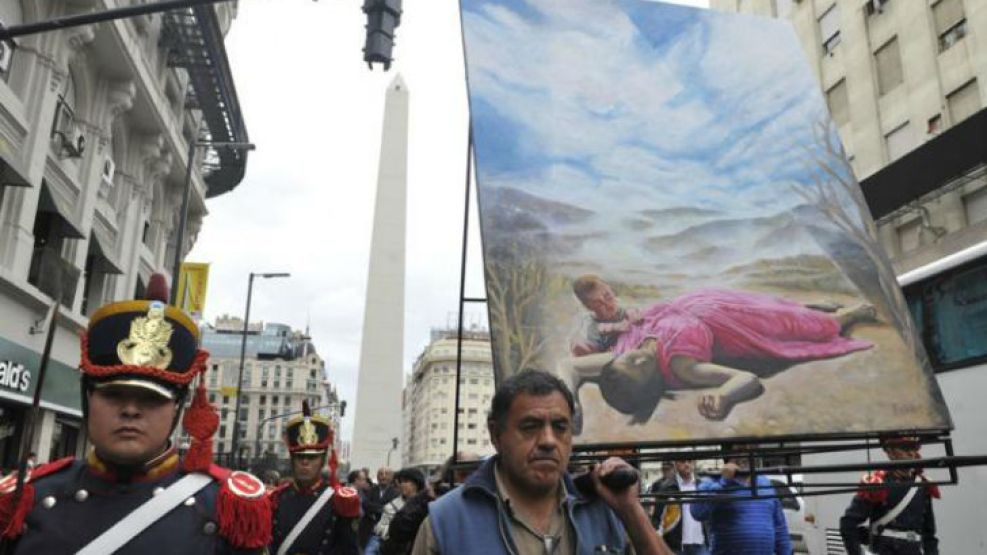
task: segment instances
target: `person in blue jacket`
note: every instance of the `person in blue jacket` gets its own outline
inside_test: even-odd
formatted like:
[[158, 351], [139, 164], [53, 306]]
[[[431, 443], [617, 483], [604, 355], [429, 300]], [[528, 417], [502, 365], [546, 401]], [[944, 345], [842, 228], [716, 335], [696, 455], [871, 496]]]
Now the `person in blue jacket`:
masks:
[[775, 493], [768, 477], [757, 476], [757, 497], [755, 497], [751, 482], [747, 458], [727, 457], [721, 471], [721, 476], [713, 479], [705, 479], [699, 484], [698, 491], [714, 495], [728, 495], [737, 499], [701, 501], [690, 504], [691, 513], [696, 520], [706, 523], [712, 555], [725, 555], [742, 553], [746, 555], [789, 555], [793, 553], [789, 532], [780, 499], [767, 497]]

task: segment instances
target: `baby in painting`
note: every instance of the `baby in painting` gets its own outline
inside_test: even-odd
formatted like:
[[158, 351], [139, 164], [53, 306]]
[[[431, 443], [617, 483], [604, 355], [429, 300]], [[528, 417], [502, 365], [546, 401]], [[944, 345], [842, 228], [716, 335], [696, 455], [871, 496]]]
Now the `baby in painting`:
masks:
[[805, 305], [762, 293], [723, 289], [700, 289], [686, 293], [667, 302], [659, 302], [642, 309], [623, 309], [609, 284], [595, 275], [584, 275], [574, 281], [573, 292], [589, 313], [586, 335], [572, 342], [572, 382], [575, 392], [585, 382], [599, 382], [604, 399], [617, 410], [634, 415], [636, 421], [647, 421], [665, 391], [689, 388], [712, 388], [698, 398], [698, 412], [711, 421], [725, 418], [736, 404], [758, 397], [764, 389], [759, 374], [782, 363], [791, 363], [835, 357], [871, 348], [873, 343], [847, 337], [849, 329], [857, 323], [877, 321], [874, 306], [864, 304], [850, 310], [840, 310], [839, 306]]

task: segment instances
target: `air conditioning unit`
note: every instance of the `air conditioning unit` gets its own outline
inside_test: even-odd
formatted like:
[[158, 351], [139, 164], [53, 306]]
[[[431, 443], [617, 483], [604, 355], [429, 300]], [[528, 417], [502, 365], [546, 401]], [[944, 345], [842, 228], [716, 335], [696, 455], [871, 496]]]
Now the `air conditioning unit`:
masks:
[[64, 99], [60, 97], [53, 123], [51, 136], [61, 157], [80, 158], [85, 150], [86, 139], [75, 123], [74, 112]]
[[108, 156], [104, 158], [101, 173], [101, 179], [109, 183], [112, 183], [115, 173], [115, 163], [111, 157]]

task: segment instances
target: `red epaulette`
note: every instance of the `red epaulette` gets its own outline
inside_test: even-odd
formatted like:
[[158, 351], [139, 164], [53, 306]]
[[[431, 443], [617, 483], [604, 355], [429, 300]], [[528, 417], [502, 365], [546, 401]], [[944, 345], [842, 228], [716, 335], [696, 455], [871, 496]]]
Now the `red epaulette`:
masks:
[[361, 504], [358, 492], [354, 488], [337, 486], [333, 499], [333, 509], [335, 514], [344, 518], [356, 518], [360, 517]]
[[271, 542], [272, 532], [273, 504], [263, 482], [248, 472], [231, 470], [212, 464], [207, 471], [220, 485], [216, 508], [220, 534], [235, 547], [247, 549], [261, 549]]
[[925, 483], [925, 487], [928, 492], [932, 498], [937, 499], [941, 499], [941, 493], [940, 489], [937, 485], [928, 483], [928, 481], [923, 474], [920, 479]]
[[0, 480], [0, 530], [3, 538], [12, 539], [17, 537], [22, 533], [25, 519], [33, 508], [35, 493], [32, 483], [45, 476], [56, 473], [72, 464], [74, 457], [67, 457], [34, 468], [26, 472], [22, 492], [20, 499], [16, 499], [14, 493], [16, 489], [17, 477], [17, 472], [14, 472]]
[[888, 494], [887, 488], [877, 488], [873, 486], [884, 484], [887, 472], [883, 470], [878, 470], [876, 472], [865, 474], [860, 481], [861, 485], [872, 486], [872, 487], [865, 488], [858, 490], [856, 497], [874, 504], [882, 504], [887, 500]]
[[272, 507], [272, 511], [276, 511], [280, 500], [280, 495], [291, 486], [291, 482], [285, 481], [268, 490], [267, 494], [270, 500]]

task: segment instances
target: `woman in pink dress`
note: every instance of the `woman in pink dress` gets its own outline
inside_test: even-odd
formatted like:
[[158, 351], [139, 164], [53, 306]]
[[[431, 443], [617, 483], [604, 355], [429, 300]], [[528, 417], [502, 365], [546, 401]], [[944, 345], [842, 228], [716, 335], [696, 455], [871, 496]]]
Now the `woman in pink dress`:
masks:
[[[732, 364], [747, 366], [779, 361], [794, 362], [829, 358], [871, 348], [872, 343], [843, 336], [851, 325], [866, 321], [875, 321], [876, 312], [870, 304], [834, 314], [769, 295], [735, 290], [701, 289], [684, 294], [668, 302], [655, 304], [641, 311], [626, 311], [634, 316], [607, 328], [611, 333], [619, 332], [612, 342], [611, 353], [617, 356], [601, 369], [601, 374], [636, 375], [646, 371], [652, 387], [661, 387], [655, 402], [665, 390], [689, 388], [716, 388], [700, 396], [697, 410], [707, 419], [723, 419], [736, 403], [757, 397], [764, 389], [756, 372], [739, 369]], [[575, 293], [594, 316], [602, 303], [592, 303], [596, 298], [617, 300], [608, 284], [592, 276], [585, 276], [576, 281], [585, 284]], [[586, 354], [588, 344], [581, 342], [573, 345], [573, 354]], [[588, 378], [586, 371], [590, 365], [576, 363], [576, 368], [582, 367], [581, 378]], [[603, 312], [610, 316], [614, 308], [608, 305]], [[585, 286], [586, 279], [596, 283], [591, 287]]]

